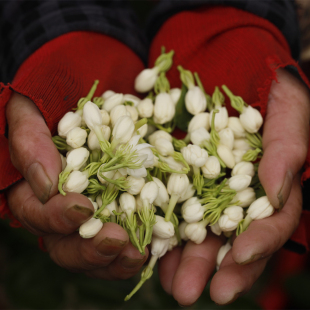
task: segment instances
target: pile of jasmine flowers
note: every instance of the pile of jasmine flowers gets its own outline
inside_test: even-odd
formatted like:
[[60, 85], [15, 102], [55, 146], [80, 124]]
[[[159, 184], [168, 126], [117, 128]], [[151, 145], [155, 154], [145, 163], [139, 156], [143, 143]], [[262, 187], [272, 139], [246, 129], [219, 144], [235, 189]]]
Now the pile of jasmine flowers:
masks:
[[[260, 112], [245, 103], [241, 97], [236, 96], [223, 84], [222, 89], [230, 100], [231, 106], [240, 113], [240, 117], [229, 117], [225, 104], [225, 97], [217, 86], [211, 96], [206, 93], [198, 75], [178, 66], [182, 87], [171, 89], [165, 73], [170, 69], [174, 52], [165, 53], [164, 49], [152, 68], [143, 70], [135, 79], [135, 91], [148, 94], [142, 99], [129, 94], [116, 93], [111, 90], [105, 91], [101, 97], [93, 97], [99, 81], [96, 80], [88, 95], [78, 101], [76, 109], [65, 114], [58, 124], [58, 136], [54, 136], [53, 140], [59, 151], [62, 162], [62, 171], [59, 176], [59, 192], [64, 195], [68, 192], [83, 193], [91, 202], [95, 210], [94, 217], [79, 227], [79, 233], [82, 238], [93, 238], [101, 229], [104, 223], [113, 222], [122, 226], [128, 233], [131, 243], [144, 255], [146, 246], [150, 245], [151, 257], [147, 266], [142, 272], [140, 282], [124, 300], [129, 299], [153, 273], [153, 269], [157, 260], [175, 247], [189, 240], [198, 244], [202, 243], [207, 236], [207, 226], [216, 235], [224, 234], [227, 238], [227, 242], [218, 252], [217, 267], [231, 248], [231, 235], [244, 232], [251, 222], [270, 216], [274, 211], [259, 181], [257, 172], [259, 161], [262, 156], [262, 139], [259, 131], [263, 121]], [[182, 139], [177, 139], [172, 134], [177, 126], [188, 134]]]

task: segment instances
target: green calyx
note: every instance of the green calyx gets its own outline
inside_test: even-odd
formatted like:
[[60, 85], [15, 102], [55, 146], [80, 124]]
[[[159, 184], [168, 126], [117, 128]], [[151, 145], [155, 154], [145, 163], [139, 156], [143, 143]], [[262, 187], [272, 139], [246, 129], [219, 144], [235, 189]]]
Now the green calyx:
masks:
[[244, 106], [248, 106], [240, 96], [236, 96], [230, 91], [226, 85], [222, 85], [222, 88], [226, 94], [229, 98], [231, 103], [231, 106], [241, 114], [243, 111]]
[[157, 67], [160, 73], [163, 72], [167, 72], [171, 67], [173, 62], [172, 60], [174, 53], [174, 51], [172, 50], [168, 53], [162, 53], [156, 60], [154, 65]]
[[66, 139], [59, 136], [54, 136], [53, 135], [52, 140], [58, 150], [63, 151], [69, 151], [73, 149], [73, 148], [69, 146], [66, 142]]
[[155, 83], [154, 88], [154, 90], [156, 94], [163, 93], [168, 93], [170, 89], [170, 84], [165, 74], [165, 72], [161, 72]]
[[215, 108], [220, 107], [224, 104], [225, 98], [224, 96], [219, 89], [220, 88], [216, 86], [213, 94], [212, 95], [212, 101], [214, 104], [214, 106]]
[[192, 72], [188, 70], [186, 70], [181, 66], [180, 65], [176, 68], [179, 70], [180, 74], [180, 78], [183, 84], [189, 89], [195, 86], [194, 78]]
[[77, 105], [77, 110], [82, 110], [85, 104], [89, 101], [91, 101], [92, 97], [93, 97], [96, 90], [97, 86], [99, 82], [99, 80], [95, 80], [94, 83], [86, 97], [81, 98], [78, 102]]

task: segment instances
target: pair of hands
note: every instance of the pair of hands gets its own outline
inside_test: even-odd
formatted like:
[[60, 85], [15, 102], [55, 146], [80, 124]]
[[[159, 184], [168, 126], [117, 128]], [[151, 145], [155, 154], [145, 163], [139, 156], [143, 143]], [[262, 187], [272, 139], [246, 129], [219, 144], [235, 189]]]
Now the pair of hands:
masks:
[[[70, 193], [64, 197], [57, 192], [58, 176], [61, 170], [61, 164], [58, 152], [51, 139], [51, 135], [42, 116], [34, 104], [28, 99], [15, 93], [10, 100], [6, 110], [9, 129], [9, 138], [11, 158], [14, 165], [21, 173], [25, 179], [10, 188], [7, 193], [9, 206], [14, 216], [31, 232], [39, 236], [43, 236], [45, 245], [52, 259], [59, 265], [72, 271], [83, 272], [89, 276], [112, 280], [129, 278], [137, 273], [146, 260], [148, 255], [142, 256], [132, 245], [125, 230], [113, 223], [106, 223], [98, 234], [93, 239], [82, 239], [75, 230], [93, 215], [93, 207], [87, 198], [80, 194]], [[249, 290], [263, 271], [270, 256], [286, 242], [298, 225], [302, 207], [302, 199], [299, 174], [307, 153], [309, 124], [309, 109], [310, 99], [308, 89], [297, 79], [281, 68], [278, 72], [278, 83], [273, 82], [270, 93], [266, 118], [264, 124], [263, 142], [264, 154], [259, 167], [259, 177], [272, 204], [276, 207], [282, 207], [281, 212], [276, 212], [272, 217], [252, 222], [248, 229], [234, 240], [233, 246], [224, 259], [219, 270], [211, 280], [210, 294], [213, 301], [219, 304], [230, 303]], [[159, 261], [159, 273], [162, 285], [166, 292], [173, 295], [179, 304], [186, 306], [194, 303], [202, 293], [214, 270], [218, 250], [225, 241], [220, 237], [210, 234], [200, 246], [188, 241], [184, 248], [179, 247], [168, 253]]]

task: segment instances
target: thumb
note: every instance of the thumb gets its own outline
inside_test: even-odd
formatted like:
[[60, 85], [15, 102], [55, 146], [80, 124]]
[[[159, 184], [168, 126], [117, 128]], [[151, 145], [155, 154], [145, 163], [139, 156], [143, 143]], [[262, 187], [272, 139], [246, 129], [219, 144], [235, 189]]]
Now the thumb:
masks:
[[309, 123], [309, 94], [308, 90], [304, 84], [285, 70], [281, 69], [277, 71], [278, 75], [278, 82], [274, 81], [271, 87], [270, 92], [266, 117], [264, 125], [263, 136], [263, 144], [264, 154], [259, 166], [259, 178], [272, 205], [276, 208], [282, 208], [288, 199], [294, 177], [301, 169], [306, 157], [308, 145]]
[[51, 134], [42, 116], [37, 108], [31, 100], [19, 94], [14, 93], [11, 98], [7, 106], [6, 112], [9, 128], [9, 140], [11, 160], [13, 164], [20, 172], [29, 183], [34, 193], [41, 202], [44, 203], [58, 192], [57, 188], [58, 184], [58, 176], [61, 171], [61, 162], [59, 153], [52, 140]]

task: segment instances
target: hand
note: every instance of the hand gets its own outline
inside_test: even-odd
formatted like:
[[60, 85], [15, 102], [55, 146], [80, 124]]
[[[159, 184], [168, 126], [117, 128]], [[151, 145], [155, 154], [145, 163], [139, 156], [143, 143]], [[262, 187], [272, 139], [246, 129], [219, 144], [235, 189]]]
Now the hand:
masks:
[[[248, 291], [264, 270], [267, 262], [271, 255], [283, 246], [298, 226], [302, 208], [302, 197], [300, 185], [300, 171], [307, 155], [309, 123], [309, 106], [310, 102], [308, 89], [296, 78], [281, 68], [278, 72], [278, 83], [274, 81], [271, 87], [263, 133], [263, 144], [264, 154], [259, 167], [259, 178], [273, 206], [282, 210], [270, 217], [262, 220], [252, 222], [247, 230], [235, 239], [232, 248], [227, 254], [221, 264], [220, 268], [211, 281], [210, 294], [213, 301], [222, 305], [230, 303]], [[217, 253], [224, 240], [208, 232], [208, 236], [202, 244], [197, 245], [192, 242], [188, 242], [183, 249], [177, 248], [166, 254], [159, 262], [159, 273], [162, 285], [166, 292], [173, 295], [180, 305], [188, 306], [194, 303], [199, 297], [210, 278], [215, 268]]]
[[51, 135], [42, 116], [32, 101], [21, 95], [14, 93], [7, 107], [7, 117], [9, 128], [9, 138], [11, 159], [13, 164], [21, 173], [26, 178], [10, 188], [7, 195], [9, 206], [13, 214], [27, 230], [39, 236], [43, 236], [45, 245], [52, 259], [59, 265], [72, 271], [84, 272], [89, 276], [107, 279], [122, 279], [131, 277], [137, 272], [146, 260], [148, 253], [143, 257], [132, 245], [125, 230], [115, 223], [106, 223], [98, 234], [93, 239], [82, 239], [76, 231], [80, 225], [92, 217], [94, 210], [91, 203], [85, 196], [74, 193], [68, 193], [65, 197], [57, 193], [58, 176], [61, 171], [61, 163], [59, 154], [51, 139]]

